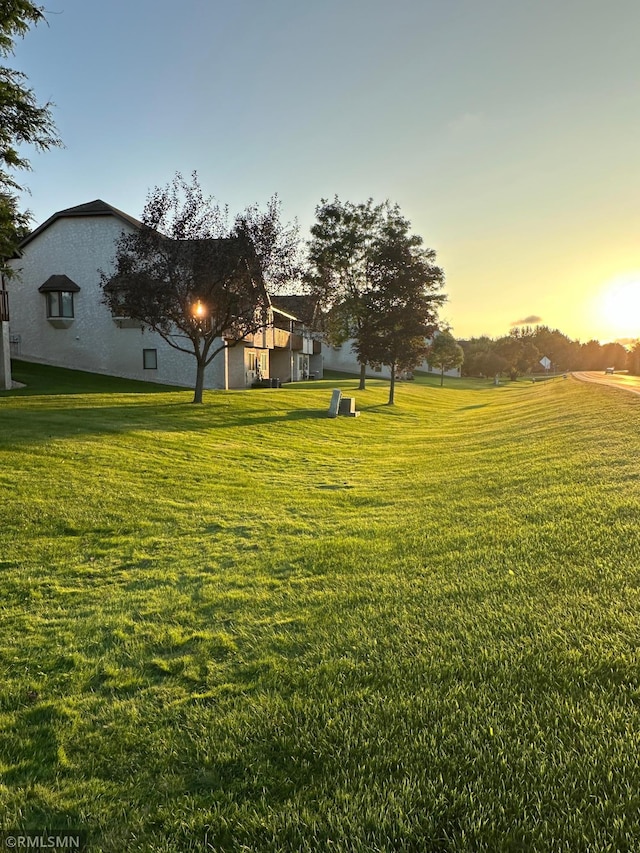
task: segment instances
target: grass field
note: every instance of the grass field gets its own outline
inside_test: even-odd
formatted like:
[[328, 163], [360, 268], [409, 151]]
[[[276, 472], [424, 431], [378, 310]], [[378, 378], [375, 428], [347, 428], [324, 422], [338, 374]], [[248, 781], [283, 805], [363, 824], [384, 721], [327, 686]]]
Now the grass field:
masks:
[[204, 407], [190, 405], [191, 393], [18, 364], [13, 375], [29, 387], [0, 395], [1, 582], [0, 828], [83, 828], [94, 852], [271, 851], [416, 851], [637, 851], [640, 847], [640, 460], [638, 452], [640, 397], [569, 380], [504, 385], [423, 378], [398, 386], [396, 407], [385, 406], [389, 386], [379, 380], [360, 393], [354, 380], [342, 380], [343, 390], [354, 391], [361, 418], [326, 418], [333, 380], [247, 392], [206, 392]]

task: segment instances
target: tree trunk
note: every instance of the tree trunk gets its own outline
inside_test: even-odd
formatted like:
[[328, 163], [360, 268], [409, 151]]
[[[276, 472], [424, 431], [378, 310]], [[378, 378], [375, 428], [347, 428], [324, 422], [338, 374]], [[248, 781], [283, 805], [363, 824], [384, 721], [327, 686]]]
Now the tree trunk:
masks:
[[389, 394], [388, 405], [394, 405], [395, 383], [395, 364], [391, 364], [390, 386], [390, 390]]
[[206, 365], [204, 360], [197, 360], [197, 368], [196, 381], [194, 391], [193, 403], [203, 403], [204, 374]]
[[366, 390], [366, 363], [360, 363], [360, 378], [359, 383], [358, 390]]
[[441, 384], [440, 382], [441, 387], [443, 386], [444, 382], [444, 371], [445, 373], [444, 364], [441, 368]]

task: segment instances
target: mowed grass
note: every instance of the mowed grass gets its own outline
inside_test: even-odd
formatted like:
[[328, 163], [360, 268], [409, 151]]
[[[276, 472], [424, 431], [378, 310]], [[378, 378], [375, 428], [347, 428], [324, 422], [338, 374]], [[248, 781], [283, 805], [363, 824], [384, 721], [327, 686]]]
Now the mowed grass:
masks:
[[[423, 378], [398, 386], [396, 407], [385, 406], [389, 386], [379, 380], [360, 393], [351, 379], [245, 392], [206, 392], [204, 406], [192, 406], [190, 391], [161, 390], [20, 364], [15, 376], [31, 388], [0, 396], [1, 575], [0, 806], [3, 828], [75, 828], [87, 831], [90, 851], [385, 851], [635, 851], [640, 845], [640, 539], [638, 526], [640, 397], [571, 380], [504, 385]], [[325, 414], [333, 386], [355, 394], [361, 417], [330, 420]]]

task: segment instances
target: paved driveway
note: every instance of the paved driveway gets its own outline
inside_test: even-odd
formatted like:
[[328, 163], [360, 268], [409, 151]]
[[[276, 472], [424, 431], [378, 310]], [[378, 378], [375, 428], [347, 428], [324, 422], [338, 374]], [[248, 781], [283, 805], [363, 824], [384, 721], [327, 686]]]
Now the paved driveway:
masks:
[[582, 381], [611, 386], [634, 393], [640, 394], [640, 376], [633, 376], [625, 374], [605, 374], [601, 371], [594, 371], [590, 372], [573, 372], [572, 376]]

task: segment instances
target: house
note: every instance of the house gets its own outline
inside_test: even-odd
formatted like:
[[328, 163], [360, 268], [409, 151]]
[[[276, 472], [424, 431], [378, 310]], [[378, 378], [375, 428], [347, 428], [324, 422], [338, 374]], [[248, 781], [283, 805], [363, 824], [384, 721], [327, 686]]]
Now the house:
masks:
[[[338, 346], [324, 345], [323, 352], [323, 363], [325, 369], [348, 373], [360, 374], [360, 366], [353, 348], [354, 340], [350, 339]], [[385, 365], [374, 367], [367, 365], [366, 377], [390, 379], [390, 368]], [[417, 371], [440, 374], [440, 369], [433, 367], [426, 360], [416, 367]], [[445, 371], [445, 376], [452, 377], [460, 377], [461, 373], [460, 368]]]
[[[194, 357], [172, 347], [159, 335], [133, 320], [113, 315], [104, 303], [100, 271], [110, 274], [114, 268], [115, 245], [122, 232], [130, 233], [142, 225], [139, 221], [101, 200], [97, 200], [55, 213], [21, 242], [20, 258], [10, 262], [17, 274], [7, 284], [11, 301], [10, 340], [12, 356], [26, 360], [128, 378], [189, 387], [194, 385], [196, 365]], [[239, 341], [227, 341], [228, 346], [206, 368], [204, 388], [245, 388], [266, 380], [297, 381], [322, 372], [322, 355], [306, 326], [292, 313], [276, 307], [265, 293], [266, 304], [261, 306], [265, 325], [257, 332]]]
[[[274, 318], [273, 323], [276, 328], [284, 328], [288, 319], [289, 323], [288, 331], [292, 334], [293, 363], [294, 379], [312, 379], [323, 378], [323, 355], [322, 336], [316, 330], [315, 314], [317, 310], [317, 301], [312, 297], [304, 295], [274, 296], [271, 301]], [[277, 352], [274, 361], [277, 365]]]

